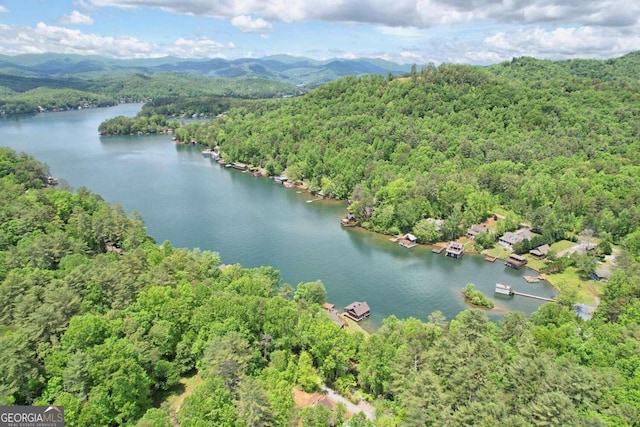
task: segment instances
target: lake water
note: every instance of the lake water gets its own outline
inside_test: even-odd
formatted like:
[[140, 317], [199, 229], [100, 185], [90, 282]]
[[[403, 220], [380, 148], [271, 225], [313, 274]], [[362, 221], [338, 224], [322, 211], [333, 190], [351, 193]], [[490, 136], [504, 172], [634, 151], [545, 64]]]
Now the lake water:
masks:
[[239, 263], [247, 267], [270, 265], [279, 270], [284, 281], [293, 285], [303, 282], [321, 280], [327, 289], [328, 300], [340, 308], [354, 301], [366, 301], [372, 309], [372, 316], [362, 325], [368, 329], [379, 326], [383, 318], [393, 314], [400, 318], [415, 317], [425, 320], [430, 313], [439, 309], [449, 320], [467, 307], [460, 292], [470, 282], [496, 302], [497, 308], [488, 313], [494, 320], [511, 309], [530, 313], [539, 307], [540, 301], [518, 296], [502, 299], [494, 297], [493, 290], [496, 282], [510, 283], [515, 290], [553, 298], [555, 290], [544, 283], [528, 284], [523, 277], [532, 271], [505, 268], [502, 262], [488, 263], [482, 257], [467, 255], [458, 260], [435, 254], [425, 247], [406, 249], [389, 241], [387, 237], [354, 228], [342, 228], [339, 223], [346, 210], [346, 203], [333, 201], [308, 202], [312, 197], [295, 189], [287, 189], [266, 178], [255, 178], [245, 173], [224, 168], [202, 155], [199, 148], [173, 144], [169, 135], [153, 136], [99, 137], [97, 129], [102, 120], [119, 115], [135, 116], [141, 104], [128, 104], [115, 107], [0, 119], [0, 144], [27, 153], [48, 164], [53, 175], [68, 182], [74, 188], [85, 186], [111, 203], [120, 203], [128, 212], [137, 211], [142, 214], [150, 234], [159, 242], [170, 240], [174, 246], [210, 250], [220, 253], [223, 263]]

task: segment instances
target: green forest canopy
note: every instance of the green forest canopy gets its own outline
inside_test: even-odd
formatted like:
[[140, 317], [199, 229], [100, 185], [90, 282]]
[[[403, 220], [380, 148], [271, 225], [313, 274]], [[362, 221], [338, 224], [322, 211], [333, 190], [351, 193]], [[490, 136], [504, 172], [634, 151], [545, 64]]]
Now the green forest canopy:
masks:
[[54, 111], [90, 107], [114, 105], [120, 102], [139, 102], [168, 97], [177, 99], [181, 97], [222, 96], [230, 96], [240, 98], [266, 98], [297, 95], [302, 92], [296, 85], [273, 80], [257, 78], [211, 78], [165, 73], [158, 73], [151, 75], [139, 74], [118, 77], [82, 78], [75, 77], [51, 79], [0, 74], [0, 112], [5, 115], [32, 113], [43, 111]]
[[218, 120], [184, 127], [185, 138], [219, 146], [226, 160], [260, 165], [272, 174], [286, 173], [293, 180], [304, 179], [312, 189], [337, 198], [349, 198], [351, 211], [367, 229], [392, 234], [413, 230], [418, 237], [427, 235], [427, 218], [445, 218], [444, 239], [453, 238], [468, 226], [481, 220], [499, 206], [529, 221], [538, 232], [557, 238], [588, 228], [616, 243], [638, 230], [640, 214], [640, 55], [632, 54], [615, 60], [554, 62], [523, 58], [486, 68], [445, 64], [414, 71], [408, 78], [349, 77], [330, 83], [299, 98], [261, 103], [252, 108], [236, 108]]
[[[217, 253], [175, 248], [168, 241], [158, 246], [145, 232], [143, 221], [82, 188], [74, 193], [47, 186], [47, 168], [29, 156], [0, 148], [0, 361], [0, 404], [64, 404], [67, 426], [109, 426], [294, 425], [313, 426], [344, 425], [344, 415], [320, 406], [297, 410], [292, 399], [293, 387], [312, 392], [323, 382], [345, 395], [368, 398], [376, 407], [376, 421], [353, 417], [350, 426], [482, 425], [637, 426], [640, 415], [640, 236], [638, 229], [638, 81], [627, 70], [637, 70], [637, 54], [611, 62], [555, 63], [524, 58], [486, 69], [448, 65], [427, 68], [404, 79], [348, 78], [325, 86], [301, 98], [242, 107], [211, 123], [184, 127], [200, 141], [220, 145], [227, 159], [250, 162], [306, 180], [318, 190], [359, 203], [351, 207], [370, 228], [386, 232], [410, 229], [427, 217], [474, 221], [497, 205], [508, 207], [542, 228], [559, 226], [563, 233], [590, 227], [626, 245], [592, 321], [578, 319], [567, 300], [545, 304], [529, 318], [514, 311], [495, 324], [482, 311], [468, 310], [449, 320], [436, 311], [424, 319], [386, 319], [378, 332], [368, 336], [338, 328], [320, 305], [325, 298], [321, 282], [299, 284], [295, 291], [270, 267], [246, 269], [239, 265], [222, 268]], [[179, 379], [196, 374], [203, 380], [177, 411], [165, 403], [166, 396], [176, 392]]]
[[[331, 412], [323, 406], [296, 409], [292, 396], [293, 387], [311, 392], [324, 382], [346, 395], [369, 398], [376, 406], [376, 421], [357, 415], [348, 424], [352, 426], [476, 425], [636, 426], [640, 416], [640, 254], [637, 247], [620, 259], [593, 320], [585, 322], [576, 317], [569, 303], [546, 303], [529, 318], [517, 312], [507, 314], [499, 324], [491, 323], [482, 311], [468, 309], [449, 321], [436, 311], [426, 319], [386, 319], [378, 332], [369, 336], [340, 329], [321, 308], [325, 298], [321, 282], [299, 284], [295, 293], [271, 267], [246, 269], [238, 265], [221, 268], [219, 256], [213, 252], [174, 248], [168, 241], [159, 246], [146, 234], [140, 217], [130, 216], [83, 188], [74, 193], [47, 186], [47, 168], [30, 157], [0, 148], [0, 237], [0, 372], [0, 404], [64, 405], [67, 426], [170, 426], [237, 425], [314, 426], [345, 425], [343, 411]], [[183, 376], [196, 373], [203, 380], [177, 411], [162, 403]]]

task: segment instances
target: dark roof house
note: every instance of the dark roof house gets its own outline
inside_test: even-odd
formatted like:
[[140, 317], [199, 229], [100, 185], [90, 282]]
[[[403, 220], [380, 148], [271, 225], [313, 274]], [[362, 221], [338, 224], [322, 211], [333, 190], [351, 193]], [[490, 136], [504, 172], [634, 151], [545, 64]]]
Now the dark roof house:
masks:
[[547, 244], [538, 247], [529, 251], [530, 254], [538, 258], [542, 258], [547, 256], [550, 250], [550, 246]]
[[474, 238], [477, 234], [483, 233], [487, 233], [488, 231], [488, 227], [484, 225], [478, 224], [474, 224], [467, 230], [467, 234], [470, 238]]
[[507, 232], [502, 236], [499, 237], [499, 243], [503, 246], [512, 249], [514, 245], [524, 240], [530, 240], [533, 238], [533, 234], [527, 229], [523, 229], [515, 232]]
[[370, 308], [366, 302], [357, 302], [357, 301], [345, 307], [345, 315], [350, 318], [356, 321], [362, 320], [370, 315]]
[[606, 269], [599, 269], [601, 270], [596, 270], [592, 273], [590, 277], [592, 280], [601, 281], [607, 281], [611, 275], [611, 271]]

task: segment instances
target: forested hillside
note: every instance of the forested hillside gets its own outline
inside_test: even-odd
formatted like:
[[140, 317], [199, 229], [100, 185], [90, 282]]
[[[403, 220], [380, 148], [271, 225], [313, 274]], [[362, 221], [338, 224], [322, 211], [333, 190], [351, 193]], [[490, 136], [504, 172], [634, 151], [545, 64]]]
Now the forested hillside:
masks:
[[[242, 106], [249, 106], [256, 102], [263, 102], [263, 100], [245, 99], [236, 97], [222, 96], [181, 96], [179, 97], [169, 97], [157, 98], [145, 103], [140, 112], [134, 117], [125, 117], [121, 116], [110, 118], [99, 125], [98, 132], [103, 135], [146, 133], [161, 133], [170, 130], [174, 132], [181, 126], [182, 118], [210, 118], [224, 113], [232, 108]], [[180, 137], [182, 132], [180, 131], [177, 136]]]
[[[218, 254], [172, 247], [168, 241], [159, 246], [146, 235], [140, 217], [127, 217], [119, 206], [110, 206], [83, 188], [74, 193], [46, 186], [47, 168], [30, 157], [0, 148], [0, 190], [3, 195], [0, 222], [0, 404], [64, 404], [67, 426], [233, 426], [319, 426], [342, 425], [350, 415], [340, 404], [332, 411], [323, 405], [295, 408], [293, 390], [315, 391], [324, 383], [348, 397], [369, 399], [376, 406], [375, 422], [361, 413], [350, 418], [349, 426], [485, 425], [490, 426], [637, 426], [640, 415], [640, 272], [638, 249], [619, 259], [619, 268], [608, 284], [595, 319], [582, 322], [564, 302], [546, 304], [528, 319], [520, 313], [508, 313], [499, 325], [489, 322], [483, 311], [465, 311], [449, 321], [436, 312], [421, 320], [388, 318], [378, 332], [369, 336], [339, 328], [321, 307], [326, 297], [321, 282], [301, 283], [294, 292], [270, 266], [248, 270], [238, 265], [222, 267]], [[185, 391], [179, 382], [185, 375], [194, 380], [179, 407], [169, 398]]]
[[222, 119], [185, 128], [197, 141], [219, 146], [226, 159], [263, 166], [272, 174], [286, 173], [291, 180], [305, 180], [311, 189], [333, 197], [351, 199], [351, 211], [365, 228], [391, 234], [413, 230], [422, 241], [430, 241], [432, 218], [445, 220], [440, 238], [448, 241], [498, 208], [532, 224], [535, 230], [554, 239], [589, 228], [610, 241], [622, 242], [629, 234], [637, 233], [640, 219], [640, 64], [637, 53], [614, 60], [553, 62], [524, 58], [486, 68], [458, 65], [429, 66], [421, 70], [413, 69], [408, 78], [347, 77], [287, 102], [234, 110]]
[[62, 77], [56, 79], [7, 75], [0, 74], [0, 113], [5, 115], [31, 113], [113, 105], [119, 102], [138, 102], [170, 97], [176, 99], [187, 97], [194, 98], [204, 96], [229, 96], [239, 98], [266, 98], [299, 95], [302, 91], [297, 86], [287, 83], [273, 80], [254, 78], [210, 78], [164, 73], [159, 73], [151, 75], [139, 74], [117, 77], [106, 77], [83, 79], [72, 77]]
[[125, 77], [135, 74], [151, 75], [158, 73], [168, 73], [219, 78], [266, 79], [311, 87], [349, 75], [376, 74], [402, 74], [408, 72], [410, 66], [398, 64], [384, 60], [367, 58], [314, 60], [309, 58], [278, 55], [259, 58], [241, 58], [230, 60], [221, 58], [203, 59], [167, 57], [155, 58], [118, 59], [96, 56], [48, 53], [44, 54], [27, 54], [12, 56], [0, 55], [0, 73], [18, 76], [59, 79], [72, 77], [83, 78]]
[[262, 58], [227, 60], [218, 58], [209, 60], [188, 60], [168, 57], [151, 59], [121, 60], [92, 56], [52, 54], [10, 56], [0, 55], [0, 114], [19, 114], [111, 105], [120, 102], [137, 102], [169, 97], [230, 96], [240, 98], [265, 98], [300, 95], [302, 87], [314, 87], [347, 75], [377, 74], [381, 75], [405, 73], [409, 67], [385, 61], [365, 59], [316, 61], [306, 58], [290, 57], [286, 55]]

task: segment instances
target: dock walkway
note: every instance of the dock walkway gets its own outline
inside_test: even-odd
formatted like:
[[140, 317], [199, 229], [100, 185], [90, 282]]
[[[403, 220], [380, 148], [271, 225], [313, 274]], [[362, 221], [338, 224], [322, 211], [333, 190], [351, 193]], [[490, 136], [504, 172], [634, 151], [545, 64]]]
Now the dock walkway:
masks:
[[514, 291], [510, 292], [514, 295], [517, 295], [531, 298], [546, 301], [551, 302], [555, 302], [555, 299], [530, 294]]

